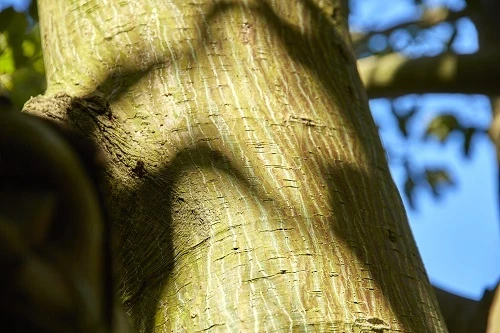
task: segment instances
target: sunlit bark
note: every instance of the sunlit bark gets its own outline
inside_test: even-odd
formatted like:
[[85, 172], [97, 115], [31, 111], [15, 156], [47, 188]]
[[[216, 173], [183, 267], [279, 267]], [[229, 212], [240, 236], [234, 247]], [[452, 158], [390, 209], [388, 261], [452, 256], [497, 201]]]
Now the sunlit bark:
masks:
[[345, 10], [338, 1], [182, 1], [68, 1], [40, 0], [39, 9], [48, 84], [47, 95], [29, 102], [26, 109], [70, 124], [99, 143], [107, 159], [112, 186], [109, 202], [122, 269], [120, 277], [122, 297], [138, 329], [143, 332], [216, 331], [241, 332], [287, 331], [382, 332], [444, 332], [436, 302], [409, 229], [403, 206], [392, 180], [356, 68], [346, 24]]

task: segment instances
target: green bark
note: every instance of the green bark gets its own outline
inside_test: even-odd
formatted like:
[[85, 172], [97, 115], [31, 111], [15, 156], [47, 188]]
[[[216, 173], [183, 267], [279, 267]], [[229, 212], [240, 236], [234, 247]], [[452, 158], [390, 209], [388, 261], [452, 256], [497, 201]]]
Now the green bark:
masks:
[[347, 30], [345, 10], [338, 1], [183, 1], [68, 1], [40, 0], [39, 8], [48, 86], [46, 96], [32, 100], [24, 109], [70, 124], [100, 144], [108, 161], [111, 184], [109, 203], [121, 267], [120, 292], [137, 327], [141, 332], [226, 331], [441, 332], [445, 330], [397, 191], [393, 183], [356, 68]]

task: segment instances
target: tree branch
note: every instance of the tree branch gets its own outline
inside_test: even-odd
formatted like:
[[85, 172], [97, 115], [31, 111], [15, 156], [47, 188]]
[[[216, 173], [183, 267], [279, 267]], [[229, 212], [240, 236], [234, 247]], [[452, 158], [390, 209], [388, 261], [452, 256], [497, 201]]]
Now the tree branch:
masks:
[[408, 28], [410, 26], [414, 25], [424, 29], [446, 21], [450, 22], [466, 16], [470, 15], [471, 11], [469, 8], [456, 12], [452, 11], [445, 7], [438, 7], [436, 8], [426, 8], [418, 19], [414, 21], [400, 23], [383, 30], [374, 30], [367, 33], [353, 32], [351, 34], [352, 41], [355, 46], [367, 42], [373, 35], [378, 34], [388, 35], [395, 31], [395, 30]]
[[396, 53], [380, 56], [373, 56], [358, 60], [358, 69], [368, 94], [370, 98], [385, 97], [394, 97], [414, 93], [455, 93], [500, 95], [500, 87], [497, 83], [500, 76], [500, 66], [497, 65], [500, 58], [500, 50], [496, 50], [486, 50], [475, 54], [467, 55], [445, 54], [435, 57], [412, 59]]
[[488, 323], [488, 319], [493, 300], [497, 289], [485, 291], [481, 300], [477, 301], [456, 295], [443, 290], [435, 286], [434, 289], [435, 293], [448, 329], [450, 333], [485, 333], [488, 326], [489, 332], [498, 332], [493, 330], [493, 322], [491, 319], [492, 324]]

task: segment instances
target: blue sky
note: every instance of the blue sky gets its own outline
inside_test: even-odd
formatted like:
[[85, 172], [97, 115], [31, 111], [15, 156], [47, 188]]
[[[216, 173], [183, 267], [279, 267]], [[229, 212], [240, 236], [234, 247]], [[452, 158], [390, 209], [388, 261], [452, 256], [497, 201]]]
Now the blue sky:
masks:
[[11, 6], [18, 11], [22, 11], [26, 9], [30, 2], [29, 0], [0, 0], [0, 10], [2, 10], [6, 7]]
[[[476, 299], [481, 298], [484, 289], [493, 286], [499, 279], [500, 247], [497, 190], [497, 163], [493, 145], [485, 135], [476, 137], [473, 142], [471, 159], [467, 159], [462, 156], [460, 139], [451, 140], [444, 145], [434, 141], [423, 143], [417, 141], [403, 146], [402, 141], [398, 134], [397, 126], [384, 100], [371, 100], [370, 106], [375, 119], [381, 127], [380, 132], [385, 145], [389, 147], [399, 146], [412, 156], [412, 163], [417, 166], [430, 165], [446, 165], [457, 181], [456, 187], [447, 190], [438, 201], [426, 190], [422, 189], [417, 193], [416, 200], [417, 210], [411, 210], [404, 199], [411, 227], [428, 273], [433, 284], [461, 295]], [[435, 96], [428, 95], [423, 97], [417, 97], [423, 108], [413, 121], [413, 133], [423, 130], [425, 124], [438, 112], [444, 109], [454, 114], [476, 116], [476, 122], [489, 124], [490, 112], [485, 96], [472, 97], [463, 95]], [[391, 164], [391, 171], [400, 191], [405, 181], [403, 169], [399, 164]]]
[[[407, 209], [411, 227], [428, 273], [433, 283], [447, 290], [479, 300], [485, 288], [492, 287], [500, 278], [500, 236], [498, 202], [498, 167], [493, 146], [486, 136], [477, 136], [473, 143], [471, 159], [466, 159], [462, 156], [458, 137], [443, 145], [433, 142], [423, 144], [417, 140], [403, 145], [386, 100], [379, 99], [371, 101], [370, 105], [373, 114], [379, 126], [383, 142], [392, 149], [402, 149], [413, 156], [412, 160], [418, 165], [447, 165], [457, 181], [457, 187], [446, 192], [440, 200], [436, 201], [428, 191], [419, 191], [417, 198], [418, 211]], [[400, 98], [401, 103], [417, 103], [423, 108], [410, 126], [413, 133], [422, 132], [427, 122], [437, 113], [443, 110], [454, 113], [462, 119], [487, 127], [491, 119], [491, 113], [486, 98], [482, 96], [444, 95], [425, 95]], [[384, 28], [398, 21], [413, 18], [418, 12], [409, 0], [351, 0], [351, 26], [361, 28]], [[456, 51], [463, 53], [476, 52], [477, 44], [474, 26], [467, 20], [461, 20], [459, 34], [453, 46]], [[414, 53], [436, 54], [442, 51], [439, 43], [433, 43], [431, 38], [428, 43]], [[424, 2], [436, 5], [445, 4], [455, 9], [464, 7], [464, 0], [430, 0]], [[391, 170], [398, 187], [402, 187], [404, 180], [403, 168], [393, 163]], [[26, 0], [0, 0], [0, 11], [8, 3], [13, 3], [18, 10], [25, 9]], [[450, 32], [444, 24], [431, 33], [433, 37], [438, 39]]]
[[[450, 170], [457, 182], [456, 186], [445, 193], [440, 200], [436, 200], [428, 191], [420, 190], [417, 196], [417, 210], [406, 209], [411, 227], [428, 273], [433, 284], [455, 293], [475, 299], [481, 298], [485, 288], [491, 288], [498, 282], [500, 275], [500, 236], [498, 202], [498, 167], [494, 147], [486, 135], [478, 136], [473, 140], [471, 160], [464, 158], [461, 152], [461, 139], [456, 136], [444, 145], [432, 141], [424, 143], [418, 140], [405, 143], [399, 134], [394, 118], [390, 113], [388, 100], [378, 99], [370, 101], [370, 107], [378, 125], [383, 142], [391, 150], [403, 150], [412, 157], [412, 162], [418, 166], [429, 165], [444, 165]], [[411, 105], [415, 103], [422, 108], [410, 124], [410, 132], [417, 136], [422, 135], [426, 124], [438, 113], [444, 111], [455, 115], [465, 122], [488, 128], [491, 120], [491, 110], [486, 97], [478, 96], [434, 94], [435, 95], [408, 96], [397, 99], [399, 103]], [[412, 6], [413, 0], [351, 0], [351, 26], [359, 29], [384, 28], [398, 22], [412, 20], [418, 13], [418, 8]], [[472, 53], [478, 49], [475, 27], [468, 19], [462, 19], [458, 21], [459, 32], [452, 46], [455, 52]], [[445, 39], [451, 32], [448, 25], [441, 25], [429, 33], [426, 43], [412, 50], [413, 55], [436, 55], [443, 51], [439, 40]], [[460, 0], [430, 0], [423, 3], [434, 5], [446, 5], [456, 10], [463, 8], [466, 2]], [[405, 178], [402, 167], [395, 163], [389, 166], [398, 187], [402, 190]]]

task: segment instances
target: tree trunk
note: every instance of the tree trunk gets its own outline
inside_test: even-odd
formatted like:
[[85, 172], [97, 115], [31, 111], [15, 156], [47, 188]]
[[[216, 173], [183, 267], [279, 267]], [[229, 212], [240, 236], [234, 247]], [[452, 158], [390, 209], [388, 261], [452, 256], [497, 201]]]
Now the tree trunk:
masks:
[[39, 0], [39, 8], [48, 86], [45, 96], [30, 100], [24, 110], [65, 122], [89, 136], [101, 146], [108, 163], [111, 184], [109, 204], [121, 267], [120, 292], [139, 332], [249, 331], [420, 332], [445, 332], [433, 293], [409, 228], [401, 200], [391, 178], [352, 53], [342, 1], [256, 1], [171, 0], [167, 1], [69, 1]]

